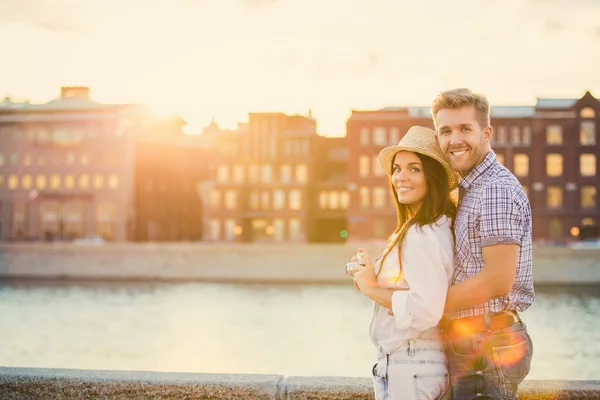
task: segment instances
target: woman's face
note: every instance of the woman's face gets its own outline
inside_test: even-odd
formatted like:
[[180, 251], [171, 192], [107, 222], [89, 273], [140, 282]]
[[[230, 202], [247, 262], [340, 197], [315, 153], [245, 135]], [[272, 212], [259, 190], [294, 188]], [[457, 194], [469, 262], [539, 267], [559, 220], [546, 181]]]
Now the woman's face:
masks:
[[427, 189], [426, 178], [421, 160], [415, 153], [407, 151], [402, 151], [397, 153], [394, 159], [393, 166], [392, 182], [396, 190], [398, 201], [402, 204], [411, 206], [413, 212], [417, 212], [420, 208], [427, 193]]

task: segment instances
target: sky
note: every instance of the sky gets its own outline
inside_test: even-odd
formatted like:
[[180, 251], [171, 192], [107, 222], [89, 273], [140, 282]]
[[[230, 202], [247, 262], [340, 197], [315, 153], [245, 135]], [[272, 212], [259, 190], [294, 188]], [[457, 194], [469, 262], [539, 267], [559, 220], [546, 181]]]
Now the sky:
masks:
[[104, 103], [146, 103], [160, 114], [177, 112], [188, 122], [187, 133], [198, 132], [213, 119], [223, 128], [234, 128], [248, 119], [248, 112], [278, 111], [293, 114], [314, 114], [320, 135], [337, 136], [345, 134], [345, 123], [353, 109], [373, 109], [390, 106], [428, 105], [439, 91], [463, 86], [486, 94], [493, 105], [534, 105], [536, 97], [579, 98], [588, 90], [600, 98], [600, 0], [166, 0], [0, 0], [0, 35], [3, 39], [0, 66], [0, 95], [33, 102], [46, 102], [58, 97], [61, 86], [90, 86], [92, 99]]

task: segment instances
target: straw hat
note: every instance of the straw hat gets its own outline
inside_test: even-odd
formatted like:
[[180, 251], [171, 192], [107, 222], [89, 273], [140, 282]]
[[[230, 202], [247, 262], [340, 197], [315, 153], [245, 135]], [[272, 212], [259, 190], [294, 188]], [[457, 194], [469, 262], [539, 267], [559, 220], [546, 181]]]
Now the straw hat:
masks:
[[457, 186], [458, 180], [458, 175], [445, 160], [442, 152], [439, 147], [435, 137], [435, 131], [428, 128], [417, 126], [412, 126], [400, 141], [397, 146], [390, 146], [383, 149], [379, 155], [379, 162], [386, 174], [390, 175], [392, 171], [392, 164], [396, 154], [401, 151], [410, 151], [428, 156], [439, 162], [444, 168], [447, 174], [450, 190], [452, 190]]

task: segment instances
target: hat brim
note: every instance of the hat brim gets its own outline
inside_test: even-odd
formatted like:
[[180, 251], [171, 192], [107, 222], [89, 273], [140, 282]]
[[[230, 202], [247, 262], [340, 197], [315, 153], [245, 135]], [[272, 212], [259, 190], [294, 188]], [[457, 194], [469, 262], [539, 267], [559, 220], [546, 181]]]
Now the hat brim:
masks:
[[382, 149], [379, 155], [379, 161], [381, 166], [387, 175], [391, 177], [392, 171], [392, 167], [393, 161], [397, 153], [403, 151], [407, 151], [424, 155], [429, 157], [440, 163], [446, 172], [450, 190], [452, 190], [458, 185], [458, 175], [443, 158], [430, 152], [426, 152], [415, 148], [395, 145], [397, 146], [390, 146]]

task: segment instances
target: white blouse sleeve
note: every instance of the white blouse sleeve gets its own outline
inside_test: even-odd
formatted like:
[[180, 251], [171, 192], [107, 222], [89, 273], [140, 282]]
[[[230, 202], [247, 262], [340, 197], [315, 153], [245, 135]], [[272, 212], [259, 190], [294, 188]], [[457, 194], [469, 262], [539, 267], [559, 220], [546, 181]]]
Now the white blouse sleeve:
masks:
[[427, 225], [422, 228], [411, 227], [405, 236], [402, 248], [403, 275], [410, 289], [403, 291], [395, 291], [392, 296], [392, 308], [396, 329], [413, 329], [424, 331], [437, 325], [443, 315], [449, 282], [452, 272], [452, 261], [453, 243], [450, 230], [443, 226], [431, 226]]

